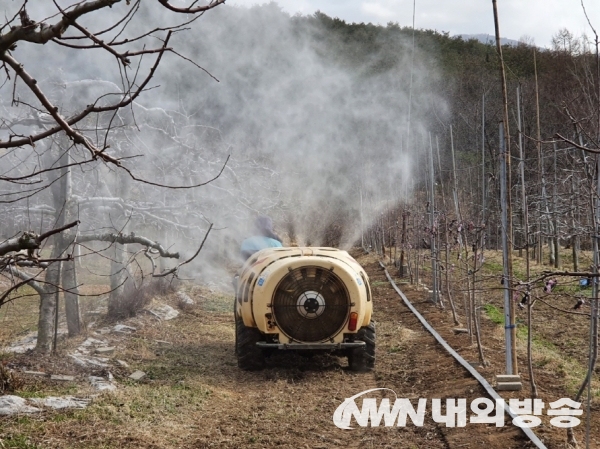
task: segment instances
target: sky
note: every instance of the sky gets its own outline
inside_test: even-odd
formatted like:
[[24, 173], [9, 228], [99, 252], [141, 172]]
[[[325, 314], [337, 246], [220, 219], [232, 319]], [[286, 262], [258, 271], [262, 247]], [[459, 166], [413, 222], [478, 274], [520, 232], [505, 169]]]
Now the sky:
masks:
[[[585, 32], [590, 38], [593, 34], [584, 15], [580, 0], [497, 0], [500, 20], [500, 33], [502, 37], [518, 40], [525, 36], [531, 37], [538, 47], [551, 47], [552, 36], [560, 29], [566, 28], [578, 37]], [[492, 2], [488, 0], [414, 0], [416, 4], [415, 24], [416, 28], [429, 29], [448, 32], [452, 35], [463, 34], [494, 34], [494, 27]], [[299, 13], [306, 15], [312, 14], [318, 10], [330, 16], [339, 18], [349, 22], [370, 22], [384, 25], [390, 22], [396, 22], [401, 26], [412, 26], [413, 0], [277, 0], [276, 2], [287, 12], [291, 14]], [[600, 32], [600, 0], [584, 0], [588, 15], [596, 31]], [[227, 0], [228, 5], [250, 6], [268, 2], [259, 0]]]

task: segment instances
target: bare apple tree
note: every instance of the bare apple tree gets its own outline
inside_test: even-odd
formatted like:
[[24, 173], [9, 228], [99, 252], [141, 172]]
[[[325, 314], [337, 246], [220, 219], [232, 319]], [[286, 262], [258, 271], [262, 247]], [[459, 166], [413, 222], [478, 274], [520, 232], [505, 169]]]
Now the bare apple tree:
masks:
[[[179, 259], [181, 255], [134, 231], [133, 224], [140, 224], [140, 218], [181, 229], [187, 225], [177, 222], [166, 206], [158, 209], [147, 201], [124, 194], [131, 182], [154, 189], [191, 189], [208, 184], [223, 173], [228, 160], [214, 161], [195, 176], [169, 176], [157, 179], [153, 170], [145, 169], [137, 157], [144, 154], [143, 147], [127, 144], [133, 131], [141, 131], [135, 115], [140, 110], [136, 102], [143, 93], [154, 88], [151, 82], [166, 54], [183, 58], [200, 69], [204, 69], [175, 50], [171, 43], [176, 33], [185, 31], [205, 12], [222, 4], [225, 0], [214, 0], [203, 6], [192, 0], [188, 6], [175, 6], [166, 0], [155, 2], [109, 0], [36, 2], [25, 0], [5, 12], [6, 21], [0, 28], [0, 67], [3, 77], [0, 87], [0, 206], [4, 209], [0, 247], [0, 272], [9, 282], [9, 287], [0, 294], [0, 305], [15, 298], [15, 291], [24, 284], [31, 286], [41, 296], [37, 349], [44, 352], [51, 350], [56, 332], [58, 294], [64, 290], [69, 336], [80, 333], [77, 278], [74, 261], [78, 245], [93, 241], [103, 241], [110, 245], [141, 245], [141, 251], [152, 260], [152, 276], [173, 275], [188, 259], [162, 271], [154, 263], [154, 257]], [[94, 216], [107, 215], [110, 226], [100, 226]], [[208, 234], [212, 225], [206, 220], [196, 228]], [[53, 240], [50, 254], [40, 253], [49, 238]], [[91, 74], [83, 80], [61, 70]], [[112, 290], [116, 291], [123, 283], [118, 279]], [[33, 223], [40, 228], [39, 232], [32, 231]]]

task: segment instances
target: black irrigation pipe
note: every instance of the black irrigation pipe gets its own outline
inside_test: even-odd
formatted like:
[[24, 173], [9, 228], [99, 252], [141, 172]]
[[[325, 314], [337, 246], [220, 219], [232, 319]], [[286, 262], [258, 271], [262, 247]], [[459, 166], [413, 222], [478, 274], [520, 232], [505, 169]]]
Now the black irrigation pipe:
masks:
[[[418, 318], [421, 323], [446, 350], [451, 355], [479, 382], [491, 398], [502, 400], [504, 409], [508, 413], [512, 419], [516, 418], [518, 415], [512, 411], [503, 399], [492, 387], [485, 378], [464, 359], [445, 341], [416, 309], [392, 279], [384, 264], [379, 260], [380, 266], [384, 269], [387, 278], [393, 287], [413, 314]], [[540, 449], [547, 449], [543, 442], [539, 439], [531, 429], [521, 427], [521, 429], [536, 447]]]

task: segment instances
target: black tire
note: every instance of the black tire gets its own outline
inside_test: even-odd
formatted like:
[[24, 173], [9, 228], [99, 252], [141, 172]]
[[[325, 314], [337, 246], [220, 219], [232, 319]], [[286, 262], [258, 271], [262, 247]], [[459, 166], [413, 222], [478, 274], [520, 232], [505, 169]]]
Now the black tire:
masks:
[[255, 371], [264, 369], [265, 365], [265, 357], [263, 351], [255, 343], [265, 340], [258, 329], [245, 326], [241, 317], [235, 315], [235, 326], [236, 330], [235, 341], [235, 351], [237, 358], [239, 368], [249, 371]]
[[363, 372], [374, 369], [375, 363], [376, 332], [375, 327], [375, 322], [371, 320], [369, 326], [361, 328], [357, 333], [355, 341], [364, 341], [366, 345], [364, 347], [351, 350], [348, 355], [348, 360], [349, 366], [352, 371]]

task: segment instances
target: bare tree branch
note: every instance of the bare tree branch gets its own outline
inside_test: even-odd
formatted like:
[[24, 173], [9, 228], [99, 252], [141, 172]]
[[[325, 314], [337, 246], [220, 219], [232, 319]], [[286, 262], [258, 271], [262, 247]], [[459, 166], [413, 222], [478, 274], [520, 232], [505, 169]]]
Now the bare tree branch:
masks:
[[569, 144], [577, 148], [587, 152], [596, 154], [600, 154], [600, 148], [590, 148], [579, 144], [563, 136], [560, 133], [556, 133], [555, 136], [556, 138]]
[[53, 25], [49, 25], [44, 23], [37, 23], [28, 19], [27, 14], [21, 14], [21, 25], [14, 27], [7, 33], [0, 36], [0, 53], [5, 54], [6, 51], [14, 49], [15, 45], [18, 41], [26, 41], [39, 44], [44, 44], [50, 40], [61, 36], [67, 29], [72, 22], [83, 15], [107, 7], [111, 7], [122, 0], [96, 0], [94, 1], [81, 3], [75, 6], [72, 10], [67, 12], [60, 21]]
[[212, 0], [208, 5], [204, 6], [176, 7], [170, 4], [169, 0], [158, 0], [161, 5], [170, 10], [174, 12], [181, 13], [189, 13], [193, 14], [207, 11], [221, 4], [224, 4], [226, 0]]
[[[39, 282], [35, 280], [35, 277], [30, 276], [23, 272], [9, 265], [6, 269], [8, 271], [14, 276], [22, 280], [14, 284], [6, 291], [0, 297], [0, 306], [3, 305], [6, 299], [10, 294], [13, 291], [27, 284], [33, 288], [39, 295], [45, 292], [44, 288]], [[37, 277], [41, 272], [36, 275]]]
[[123, 166], [121, 166], [130, 176], [134, 180], [147, 184], [172, 189], [190, 189], [199, 187], [204, 186], [214, 181], [220, 177], [224, 170], [230, 158], [230, 155], [228, 155], [225, 162], [221, 168], [218, 174], [212, 178], [208, 180], [198, 184], [187, 186], [172, 186], [154, 182], [142, 179], [135, 176], [131, 170]]
[[98, 149], [84, 136], [70, 127], [90, 114], [117, 110], [125, 107], [132, 103], [143, 91], [154, 74], [166, 50], [171, 34], [170, 30], [164, 41], [163, 46], [154, 64], [145, 78], [135, 91], [124, 91], [122, 101], [106, 106], [96, 106], [96, 103], [89, 105], [79, 113], [67, 119], [63, 118], [58, 114], [58, 110], [48, 99], [37, 85], [37, 81], [25, 71], [22, 65], [8, 54], [0, 54], [0, 60], [5, 61], [24, 81], [59, 125], [43, 132], [20, 139], [10, 139], [6, 141], [0, 141], [0, 148], [10, 148], [33, 144], [38, 141], [64, 130], [75, 143], [83, 144], [92, 154], [93, 159], [99, 158], [120, 167], [122, 162], [118, 159], [104, 153], [107, 148]]
[[73, 227], [79, 224], [79, 221], [75, 221], [59, 228], [53, 229], [40, 235], [36, 235], [35, 233], [27, 232], [23, 233], [20, 237], [10, 239], [0, 244], [0, 256], [3, 256], [10, 252], [14, 252], [24, 250], [32, 251], [39, 248], [42, 242], [49, 237], [55, 234], [57, 234], [65, 230]]
[[[183, 262], [182, 262], [175, 267], [164, 272], [159, 274], [152, 274], [153, 277], [163, 277], [168, 275], [177, 273], [180, 267], [190, 262], [196, 258], [199, 254], [202, 249], [211, 230], [213, 226], [212, 222], [208, 229], [200, 246], [194, 255], [190, 258]], [[155, 266], [153, 262], [153, 269]]]
[[180, 256], [178, 252], [174, 253], [168, 251], [160, 244], [145, 237], [136, 235], [132, 232], [131, 234], [111, 233], [100, 234], [80, 235], [76, 238], [78, 243], [83, 243], [93, 241], [103, 241], [112, 243], [127, 244], [132, 244], [137, 243], [156, 250], [163, 257], [178, 259]]

